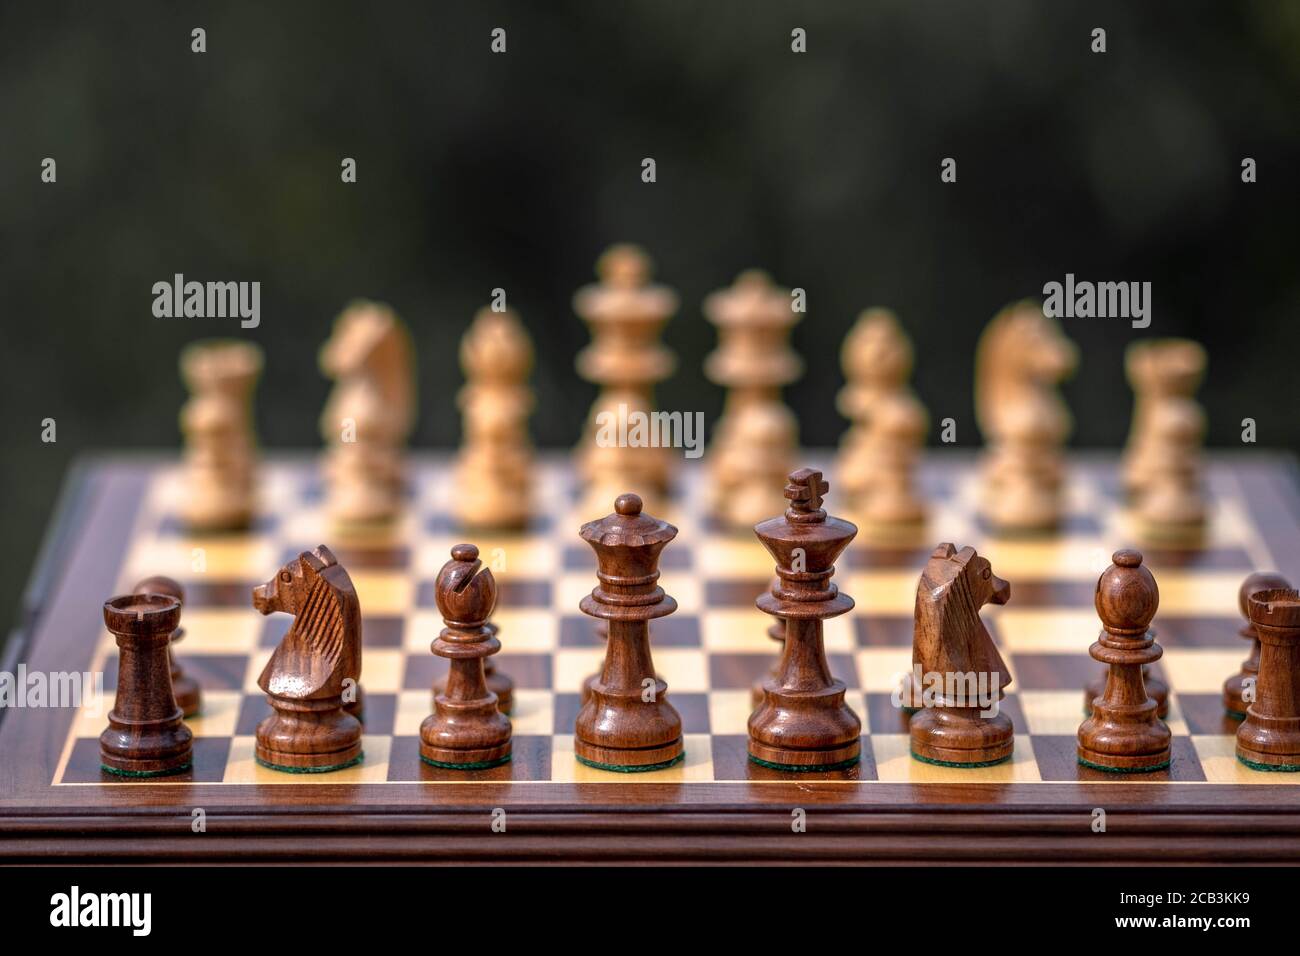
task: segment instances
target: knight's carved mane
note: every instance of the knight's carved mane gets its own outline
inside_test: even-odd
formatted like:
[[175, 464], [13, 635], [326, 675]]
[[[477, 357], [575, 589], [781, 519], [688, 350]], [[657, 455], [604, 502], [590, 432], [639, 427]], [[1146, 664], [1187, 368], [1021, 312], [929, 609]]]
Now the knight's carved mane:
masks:
[[914, 660], [923, 670], [941, 673], [998, 673], [1000, 686], [1010, 683], [1009, 672], [979, 615], [982, 603], [973, 586], [977, 565], [982, 567], [985, 562], [972, 560], [979, 556], [969, 547], [958, 551], [950, 545], [944, 545], [935, 551], [923, 571], [916, 598]]
[[269, 693], [302, 699], [339, 694], [345, 678], [357, 679], [358, 674], [343, 671], [359, 669], [359, 647], [347, 648], [349, 626], [359, 631], [359, 610], [355, 593], [345, 572], [326, 548], [304, 553], [297, 560], [307, 594], [294, 618], [291, 626], [268, 662], [258, 683]]

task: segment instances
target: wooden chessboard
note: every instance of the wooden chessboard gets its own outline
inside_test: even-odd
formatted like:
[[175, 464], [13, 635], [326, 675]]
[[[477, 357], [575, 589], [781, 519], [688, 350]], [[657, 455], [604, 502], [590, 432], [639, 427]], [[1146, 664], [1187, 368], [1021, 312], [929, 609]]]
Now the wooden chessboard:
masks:
[[[596, 669], [604, 651], [577, 602], [594, 585], [594, 557], [578, 536], [574, 481], [565, 458], [551, 458], [539, 471], [539, 518], [525, 535], [464, 534], [450, 520], [448, 458], [416, 458], [406, 520], [387, 534], [340, 536], [325, 521], [314, 457], [271, 457], [264, 465], [260, 517], [251, 533], [194, 538], [178, 522], [179, 473], [174, 459], [103, 459], [83, 464], [68, 487], [28, 594], [29, 625], [10, 644], [5, 671], [103, 671], [110, 699], [116, 676], [115, 647], [102, 622], [101, 603], [150, 573], [176, 576], [188, 590], [178, 657], [204, 687], [191, 770], [172, 778], [133, 781], [100, 772], [97, 745], [107, 707], [0, 711], [0, 840], [11, 857], [130, 860], [572, 860], [957, 860], [1258, 861], [1300, 858], [1300, 774], [1252, 772], [1234, 758], [1235, 723], [1221, 709], [1220, 686], [1248, 652], [1238, 633], [1237, 589], [1249, 571], [1272, 568], [1300, 580], [1300, 500], [1290, 459], [1260, 455], [1212, 459], [1213, 522], [1198, 548], [1144, 549], [1162, 592], [1155, 627], [1166, 654], [1156, 669], [1171, 685], [1172, 766], [1156, 774], [1114, 776], [1077, 765], [1074, 734], [1083, 715], [1083, 685], [1100, 670], [1086, 653], [1098, 630], [1091, 594], [1112, 550], [1135, 541], [1118, 497], [1113, 457], [1076, 458], [1071, 466], [1069, 519], [1060, 535], [1034, 539], [999, 539], [974, 517], [979, 481], [970, 455], [931, 453], [920, 477], [934, 509], [928, 529], [913, 540], [852, 544], [836, 576], [858, 607], [825, 625], [829, 660], [863, 722], [862, 764], [850, 772], [783, 774], [746, 761], [750, 685], [774, 660], [765, 617], [752, 604], [771, 576], [771, 561], [752, 535], [721, 532], [707, 518], [701, 471], [685, 469], [666, 517], [681, 529], [662, 557], [663, 584], [681, 610], [651, 625], [655, 662], [686, 725], [685, 764], [649, 774], [618, 774], [587, 768], [574, 759], [572, 737], [581, 680]], [[364, 617], [365, 760], [359, 766], [327, 775], [286, 775], [253, 760], [254, 729], [268, 708], [254, 681], [289, 620], [252, 611], [249, 592], [297, 552], [325, 542], [335, 551], [355, 582]], [[985, 614], [1015, 679], [1004, 705], [1016, 729], [1014, 760], [998, 767], [963, 770], [931, 766], [910, 758], [905, 718], [890, 700], [898, 676], [909, 668], [914, 593], [920, 568], [936, 543], [973, 544], [1012, 585], [1012, 601]], [[435, 769], [418, 758], [418, 726], [431, 707], [430, 686], [446, 666], [428, 652], [440, 626], [431, 583], [454, 542], [474, 540], [499, 580], [500, 667], [517, 681], [512, 762], [472, 774]], [[207, 832], [193, 833], [194, 808], [202, 808]], [[491, 827], [497, 809], [506, 811], [505, 833]], [[793, 832], [798, 808], [806, 812], [806, 832]], [[1098, 807], [1106, 812], [1106, 832], [1093, 830]], [[830, 453], [809, 453], [809, 464], [829, 464]]]

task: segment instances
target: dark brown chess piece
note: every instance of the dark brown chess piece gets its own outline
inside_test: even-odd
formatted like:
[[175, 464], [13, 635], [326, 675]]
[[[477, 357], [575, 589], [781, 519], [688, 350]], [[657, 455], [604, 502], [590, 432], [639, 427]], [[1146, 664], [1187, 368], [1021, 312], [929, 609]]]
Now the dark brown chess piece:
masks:
[[755, 601], [759, 609], [785, 621], [785, 641], [776, 674], [763, 682], [763, 698], [748, 720], [749, 758], [760, 765], [788, 771], [825, 771], [852, 766], [860, 760], [861, 721], [845, 702], [846, 684], [831, 674], [824, 647], [823, 620], [850, 611], [855, 603], [831, 581], [835, 561], [858, 532], [852, 523], [827, 515], [821, 504], [829, 487], [819, 471], [805, 467], [791, 473], [783, 494], [791, 502], [784, 514], [760, 523], [753, 530], [776, 562], [777, 581]]
[[1079, 726], [1077, 754], [1079, 764], [1112, 772], [1152, 772], [1170, 766], [1171, 731], [1157, 716], [1158, 705], [1145, 688], [1142, 668], [1158, 660], [1163, 654], [1148, 626], [1159, 606], [1159, 592], [1155, 579], [1143, 564], [1141, 552], [1126, 549], [1113, 553], [1111, 566], [1100, 576], [1095, 593], [1095, 606], [1104, 630], [1089, 650], [1092, 658], [1110, 667], [1103, 693], [1093, 701], [1092, 714]]
[[1254, 699], [1248, 705], [1246, 716], [1236, 733], [1236, 754], [1240, 762], [1255, 770], [1300, 772], [1300, 592], [1289, 588], [1262, 590], [1249, 598], [1249, 619], [1258, 635], [1261, 647]]
[[1240, 720], [1245, 718], [1250, 701], [1254, 696], [1254, 689], [1247, 696], [1246, 687], [1253, 687], [1258, 678], [1261, 647], [1258, 635], [1249, 618], [1249, 599], [1263, 590], [1286, 589], [1291, 587], [1290, 583], [1277, 572], [1256, 572], [1249, 575], [1243, 582], [1239, 591], [1239, 605], [1242, 615], [1246, 620], [1239, 632], [1241, 637], [1252, 642], [1248, 658], [1242, 662], [1239, 672], [1229, 677], [1223, 685], [1223, 700], [1225, 710], [1230, 717]]
[[[499, 709], [502, 714], [510, 715], [513, 709], [514, 681], [510, 676], [498, 670], [496, 663], [491, 656], [483, 660], [486, 686], [497, 696]], [[495, 622], [489, 621], [485, 625], [493, 638], [498, 638], [500, 627]], [[433, 696], [445, 691], [446, 679], [440, 679], [433, 684]]]
[[[995, 765], [1012, 757], [1015, 733], [1010, 718], [997, 707], [1011, 681], [1008, 670], [978, 613], [987, 604], [1005, 605], [1010, 597], [1010, 584], [993, 574], [990, 562], [968, 546], [959, 550], [950, 542], [938, 545], [921, 574], [917, 587], [914, 620], [913, 673], [907, 687], [919, 708], [910, 719], [910, 743], [912, 755], [923, 762], [966, 768]], [[916, 687], [915, 674], [922, 675], [921, 688]]]
[[[1167, 683], [1153, 673], [1151, 667], [1147, 666], [1142, 670], [1144, 684], [1149, 696], [1157, 702], [1157, 716], [1162, 720], [1168, 717], [1169, 703], [1169, 688]], [[1107, 677], [1107, 670], [1103, 669], [1086, 685], [1084, 696], [1084, 715], [1091, 714], [1093, 700], [1103, 694]], [[1152, 637], [1158, 637], [1158, 630], [1151, 629]]]
[[[185, 718], [195, 717], [201, 709], [201, 690], [197, 680], [185, 674], [183, 668], [175, 656], [175, 645], [182, 640], [185, 632], [183, 627], [178, 626], [172, 634], [168, 648], [170, 671], [174, 696]], [[133, 590], [134, 594], [159, 593], [172, 597], [184, 608], [185, 599], [182, 584], [169, 577], [159, 575], [146, 578], [138, 583]]]
[[108, 715], [109, 727], [100, 735], [100, 757], [102, 769], [121, 776], [148, 777], [177, 773], [190, 766], [192, 759], [192, 735], [173, 696], [167, 648], [180, 619], [180, 602], [175, 598], [158, 592], [114, 597], [105, 603], [103, 610], [105, 624], [114, 635], [120, 653], [115, 703]]
[[260, 764], [274, 769], [302, 773], [328, 772], [352, 765], [362, 760], [362, 724], [344, 709], [344, 694], [356, 690], [361, 670], [361, 610], [351, 579], [328, 548], [323, 545], [289, 562], [270, 581], [253, 589], [253, 605], [260, 613], [285, 612], [295, 616], [294, 622], [275, 650], [257, 681], [274, 711], [257, 727], [255, 757]]
[[623, 772], [650, 771], [673, 765], [684, 758], [681, 717], [666, 699], [667, 684], [655, 674], [649, 639], [649, 621], [675, 612], [678, 604], [658, 585], [660, 552], [678, 533], [673, 525], [642, 513], [641, 497], [626, 492], [615, 500], [615, 513], [583, 525], [579, 535], [594, 549], [598, 563], [598, 586], [579, 603], [584, 614], [606, 621], [608, 632], [604, 665], [578, 715], [575, 728], [575, 755], [579, 761], [592, 767]]
[[431, 645], [432, 652], [451, 661], [444, 690], [436, 695], [433, 714], [425, 718], [420, 729], [420, 756], [425, 762], [438, 767], [461, 770], [486, 769], [511, 760], [511, 723], [499, 708], [498, 698], [487, 686], [483, 660], [499, 651], [501, 645], [488, 621], [497, 599], [497, 585], [491, 571], [481, 563], [477, 546], [460, 543], [451, 549], [451, 559], [442, 567], [436, 580], [436, 602], [446, 625]]

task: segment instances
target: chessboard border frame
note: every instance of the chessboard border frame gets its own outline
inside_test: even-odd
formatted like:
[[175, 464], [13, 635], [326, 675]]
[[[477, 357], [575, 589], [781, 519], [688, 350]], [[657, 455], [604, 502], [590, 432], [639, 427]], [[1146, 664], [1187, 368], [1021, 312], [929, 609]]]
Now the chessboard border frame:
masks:
[[[12, 758], [0, 770], [0, 860], [10, 862], [219, 863], [695, 862], [1058, 863], [1276, 863], [1300, 861], [1300, 790], [1283, 786], [1204, 785], [1174, 789], [1162, 784], [1038, 784], [1029, 793], [1006, 784], [871, 784], [870, 801], [844, 804], [842, 783], [789, 782], [635, 785], [635, 804], [625, 784], [459, 784], [457, 805], [348, 805], [352, 784], [309, 784], [290, 788], [243, 786], [240, 801], [222, 784], [191, 784], [188, 805], [205, 807], [209, 830], [194, 835], [189, 812], [179, 813], [163, 788], [53, 788], [49, 777], [72, 716], [0, 710], [0, 736]], [[70, 470], [23, 599], [20, 625], [7, 644], [2, 665], [78, 651], [76, 623], [87, 602], [55, 601], [61, 588], [105, 595], [114, 587], [151, 469], [171, 455], [115, 455], [78, 458]], [[1290, 454], [1261, 452], [1225, 456], [1237, 469], [1248, 506], [1280, 569], [1300, 571], [1300, 472]], [[491, 831], [492, 810], [507, 807], [506, 833]], [[792, 832], [793, 807], [808, 809], [806, 832]], [[1093, 809], [1107, 807], [1106, 832], [1092, 831]], [[104, 541], [117, 541], [120, 553], [103, 553]], [[645, 806], [648, 797], [663, 800], [666, 810]], [[37, 732], [13, 738], [31, 720]], [[88, 518], [100, 525], [91, 534], [80, 526]], [[1288, 525], [1275, 519], [1280, 510], [1296, 519]], [[1126, 799], [1107, 806], [1120, 787]]]

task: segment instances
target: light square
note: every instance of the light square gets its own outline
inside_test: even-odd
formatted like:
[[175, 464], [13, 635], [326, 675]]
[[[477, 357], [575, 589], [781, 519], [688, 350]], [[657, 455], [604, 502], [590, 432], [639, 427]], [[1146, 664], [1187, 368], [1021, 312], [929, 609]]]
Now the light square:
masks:
[[414, 602], [414, 581], [405, 571], [358, 570], [349, 572], [364, 616], [403, 616], [408, 613]]

